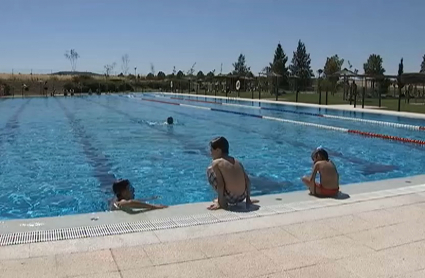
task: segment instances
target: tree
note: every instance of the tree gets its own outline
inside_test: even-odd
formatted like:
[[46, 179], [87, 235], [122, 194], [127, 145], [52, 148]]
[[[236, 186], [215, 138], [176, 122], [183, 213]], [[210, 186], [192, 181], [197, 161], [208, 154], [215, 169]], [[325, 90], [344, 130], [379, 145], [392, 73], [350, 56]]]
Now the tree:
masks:
[[214, 79], [215, 75], [215, 70], [208, 72], [206, 76], [206, 78], [210, 81], [212, 81]]
[[76, 50], [74, 49], [69, 50], [71, 51], [65, 51], [67, 52], [63, 55], [70, 61], [72, 70], [74, 73], [76, 70], [77, 61], [80, 57]]
[[175, 76], [176, 74], [176, 68], [174, 65], [173, 68], [172, 75]]
[[298, 81], [297, 83], [300, 89], [304, 89], [311, 85], [311, 80], [314, 75], [310, 65], [311, 63], [310, 54], [306, 52], [306, 48], [304, 43], [299, 39], [297, 49], [293, 54], [291, 65], [289, 67], [292, 76], [298, 77]]
[[105, 70], [106, 77], [109, 77], [116, 65], [115, 61], [114, 63], [110, 64], [108, 64], [104, 66]]
[[183, 72], [182, 72], [180, 69], [177, 73], [176, 77], [179, 79], [181, 79], [185, 76]]
[[420, 72], [423, 73], [425, 72], [425, 55], [423, 55], [423, 59], [421, 65]]
[[158, 79], [163, 80], [161, 79], [165, 79], [166, 76], [164, 72], [160, 71], [159, 71], [157, 75]]
[[334, 93], [336, 89], [336, 85], [339, 79], [338, 75], [337, 77], [332, 75], [334, 74], [341, 70], [342, 66], [344, 63], [344, 59], [340, 58], [337, 54], [327, 58], [323, 71], [324, 74], [331, 87], [331, 88]]
[[[400, 111], [401, 107], [401, 96], [402, 89], [404, 86], [403, 82], [402, 81], [401, 77], [404, 71], [403, 58], [401, 58], [401, 60], [399, 64], [397, 80], [398, 86], [398, 95], [399, 93], [398, 100], [398, 111]], [[424, 57], [425, 59], [425, 54]]]
[[[366, 63], [363, 64], [364, 72], [366, 74], [378, 77], [378, 79], [382, 79], [385, 72], [385, 70], [382, 65], [383, 61], [383, 60], [380, 55], [372, 54], [371, 54], [368, 59]], [[375, 88], [375, 80], [372, 80], [372, 88]]]
[[283, 87], [284, 86], [288, 85], [288, 69], [286, 65], [288, 58], [283, 49], [280, 43], [279, 43], [276, 48], [274, 56], [273, 61], [269, 66], [264, 69], [264, 72], [267, 74], [273, 72], [282, 76], [280, 78], [280, 83]]
[[404, 71], [403, 58], [401, 58], [401, 60], [399, 64], [398, 71], [397, 82], [400, 93], [401, 91], [401, 90], [404, 86], [404, 85], [401, 79], [401, 75], [402, 75]]
[[192, 66], [187, 72], [188, 77], [189, 76], [193, 76], [193, 75], [195, 71], [196, 61]]
[[322, 69], [318, 69], [317, 71], [318, 75], [318, 78], [321, 78], [322, 73], [323, 75], [323, 70]]
[[331, 77], [331, 75], [336, 73], [336, 72], [340, 71], [344, 62], [344, 59], [340, 58], [336, 53], [336, 55], [329, 57], [328, 56], [324, 67], [323, 72], [327, 78]]
[[352, 69], [353, 67], [351, 63], [349, 62], [351, 61], [347, 61], [349, 68], [350, 69], [348, 70], [355, 72], [353, 73], [357, 75], [358, 73], [358, 69], [354, 69], [354, 71]]
[[269, 66], [267, 66], [262, 69], [262, 73], [267, 74], [271, 73], [271, 67]]
[[235, 75], [242, 76], [246, 76], [249, 71], [250, 71], [250, 66], [249, 68], [246, 64], [245, 55], [244, 55], [241, 53], [238, 58], [237, 62], [236, 62], [232, 64], [234, 68], [233, 72], [231, 72]]
[[155, 76], [155, 68], [153, 63], [150, 63], [150, 69], [151, 69], [150, 73], [153, 73], [151, 74]]
[[200, 70], [197, 74], [197, 78], [199, 79], [203, 79], [205, 76], [203, 72], [201, 71]]
[[150, 72], [150, 73], [147, 74], [146, 79], [149, 80], [153, 80], [155, 78], [154, 74]]
[[124, 75], [127, 75], [129, 70], [129, 65], [130, 59], [129, 61], [129, 56], [130, 55], [126, 54], [124, 55], [123, 55], [121, 59], [122, 59], [122, 66], [121, 64], [122, 71]]

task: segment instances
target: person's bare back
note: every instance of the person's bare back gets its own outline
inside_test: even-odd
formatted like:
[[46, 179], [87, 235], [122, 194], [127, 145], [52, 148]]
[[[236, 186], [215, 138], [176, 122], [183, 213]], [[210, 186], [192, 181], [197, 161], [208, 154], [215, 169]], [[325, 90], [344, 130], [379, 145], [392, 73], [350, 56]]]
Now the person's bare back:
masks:
[[319, 171], [320, 177], [320, 182], [323, 188], [328, 189], [339, 189], [339, 176], [335, 166], [333, 162], [329, 160], [330, 161], [322, 160], [324, 161], [320, 161], [316, 162], [318, 173]]
[[241, 165], [235, 158], [228, 156], [229, 157], [215, 159], [212, 164], [212, 167], [217, 166], [221, 173], [223, 177], [225, 184], [225, 190], [233, 195], [237, 195], [239, 196], [243, 194], [247, 189], [246, 184], [245, 172]]

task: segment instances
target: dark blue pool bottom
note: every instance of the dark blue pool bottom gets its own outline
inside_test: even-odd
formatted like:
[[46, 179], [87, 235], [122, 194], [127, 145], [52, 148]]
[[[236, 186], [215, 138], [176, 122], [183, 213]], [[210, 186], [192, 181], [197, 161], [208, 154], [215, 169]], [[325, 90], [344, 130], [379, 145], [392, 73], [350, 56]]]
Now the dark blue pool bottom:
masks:
[[1, 133], [0, 142], [1, 146], [5, 141], [11, 142], [15, 141], [17, 133], [17, 131], [19, 128], [19, 118], [20, 116], [31, 99], [29, 99], [21, 105], [14, 114], [10, 117]]
[[93, 167], [94, 171], [94, 177], [97, 178], [100, 183], [101, 187], [105, 192], [110, 192], [112, 183], [116, 180], [116, 176], [110, 172], [112, 172], [110, 160], [99, 150], [91, 144], [90, 136], [86, 133], [85, 129], [80, 120], [76, 119], [74, 115], [63, 105], [59, 99], [55, 98], [62, 109], [69, 122], [75, 137], [78, 139], [83, 148], [83, 151], [87, 159], [87, 162]]

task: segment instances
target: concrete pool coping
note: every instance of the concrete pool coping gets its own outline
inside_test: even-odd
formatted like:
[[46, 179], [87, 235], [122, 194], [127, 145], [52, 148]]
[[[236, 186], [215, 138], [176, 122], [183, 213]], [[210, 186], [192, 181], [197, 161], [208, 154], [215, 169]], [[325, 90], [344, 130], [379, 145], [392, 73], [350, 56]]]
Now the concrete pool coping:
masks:
[[260, 203], [258, 210], [246, 211], [226, 211], [222, 210], [213, 212], [207, 211], [206, 206], [210, 203], [196, 203], [173, 206], [164, 210], [158, 210], [135, 214], [130, 214], [120, 211], [91, 213], [57, 217], [53, 217], [19, 220], [8, 220], [0, 222], [0, 246], [85, 238], [171, 229], [203, 225], [248, 219], [335, 206], [341, 206], [373, 200], [415, 193], [425, 192], [425, 175], [345, 185], [340, 188], [342, 192], [350, 197], [346, 199], [320, 199], [309, 196], [305, 191], [259, 196]]
[[391, 197], [381, 197], [366, 201], [337, 206], [324, 207], [311, 210], [301, 210], [290, 213], [251, 218], [235, 221], [162, 230], [138, 232], [130, 234], [104, 236], [47, 242], [31, 243], [0, 247], [0, 265], [4, 277], [28, 277], [131, 278], [140, 277], [197, 278], [201, 277], [234, 278], [294, 278], [317, 277], [371, 278], [382, 277], [405, 278], [424, 277], [425, 273], [424, 249], [425, 245], [425, 192], [413, 192], [407, 194]]
[[355, 108], [348, 105], [343, 106], [339, 105], [321, 105], [317, 104], [305, 103], [298, 102], [298, 103], [284, 101], [280, 101], [261, 99], [249, 99], [231, 96], [227, 97], [221, 96], [199, 95], [182, 93], [158, 92], [148, 92], [150, 93], [157, 94], [181, 96], [187, 96], [204, 98], [221, 99], [229, 99], [247, 102], [267, 103], [272, 104], [285, 105], [306, 107], [326, 109], [343, 111], [354, 112], [366, 113], [403, 117], [418, 119], [425, 119], [425, 114], [410, 112], [382, 110], [382, 109], [376, 110], [378, 109], [361, 108], [361, 106], [358, 106]]

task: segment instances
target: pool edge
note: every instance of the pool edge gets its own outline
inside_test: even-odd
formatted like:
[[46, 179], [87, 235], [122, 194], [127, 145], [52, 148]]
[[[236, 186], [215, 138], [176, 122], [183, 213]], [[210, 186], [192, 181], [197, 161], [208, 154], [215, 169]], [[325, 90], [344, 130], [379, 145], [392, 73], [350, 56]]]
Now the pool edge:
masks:
[[387, 110], [380, 110], [367, 108], [355, 107], [338, 107], [331, 105], [318, 104], [306, 103], [297, 103], [284, 101], [280, 101], [261, 99], [249, 99], [237, 97], [229, 96], [230, 97], [204, 95], [198, 94], [198, 95], [182, 93], [160, 92], [148, 92], [154, 94], [172, 95], [181, 96], [188, 96], [205, 98], [220, 99], [229, 99], [247, 102], [267, 103], [274, 104], [282, 105], [297, 106], [313, 108], [317, 108], [335, 110], [353, 112], [365, 113], [385, 115], [390, 116], [394, 116], [410, 118], [417, 119], [425, 119], [425, 114], [416, 113], [412, 112], [395, 111]]
[[319, 199], [309, 196], [306, 191], [259, 196], [261, 206], [256, 210], [246, 212], [222, 211], [212, 212], [206, 210], [206, 203], [185, 204], [171, 207], [165, 210], [158, 210], [134, 215], [130, 215], [121, 211], [92, 213], [67, 216], [20, 220], [8, 220], [0, 223], [0, 246], [56, 241], [63, 240], [89, 238], [103, 236], [117, 235], [204, 225], [262, 217], [336, 206], [343, 206], [349, 204], [365, 202], [376, 199], [388, 198], [425, 192], [425, 175], [347, 185], [342, 187], [341, 191], [352, 196], [347, 199]]

